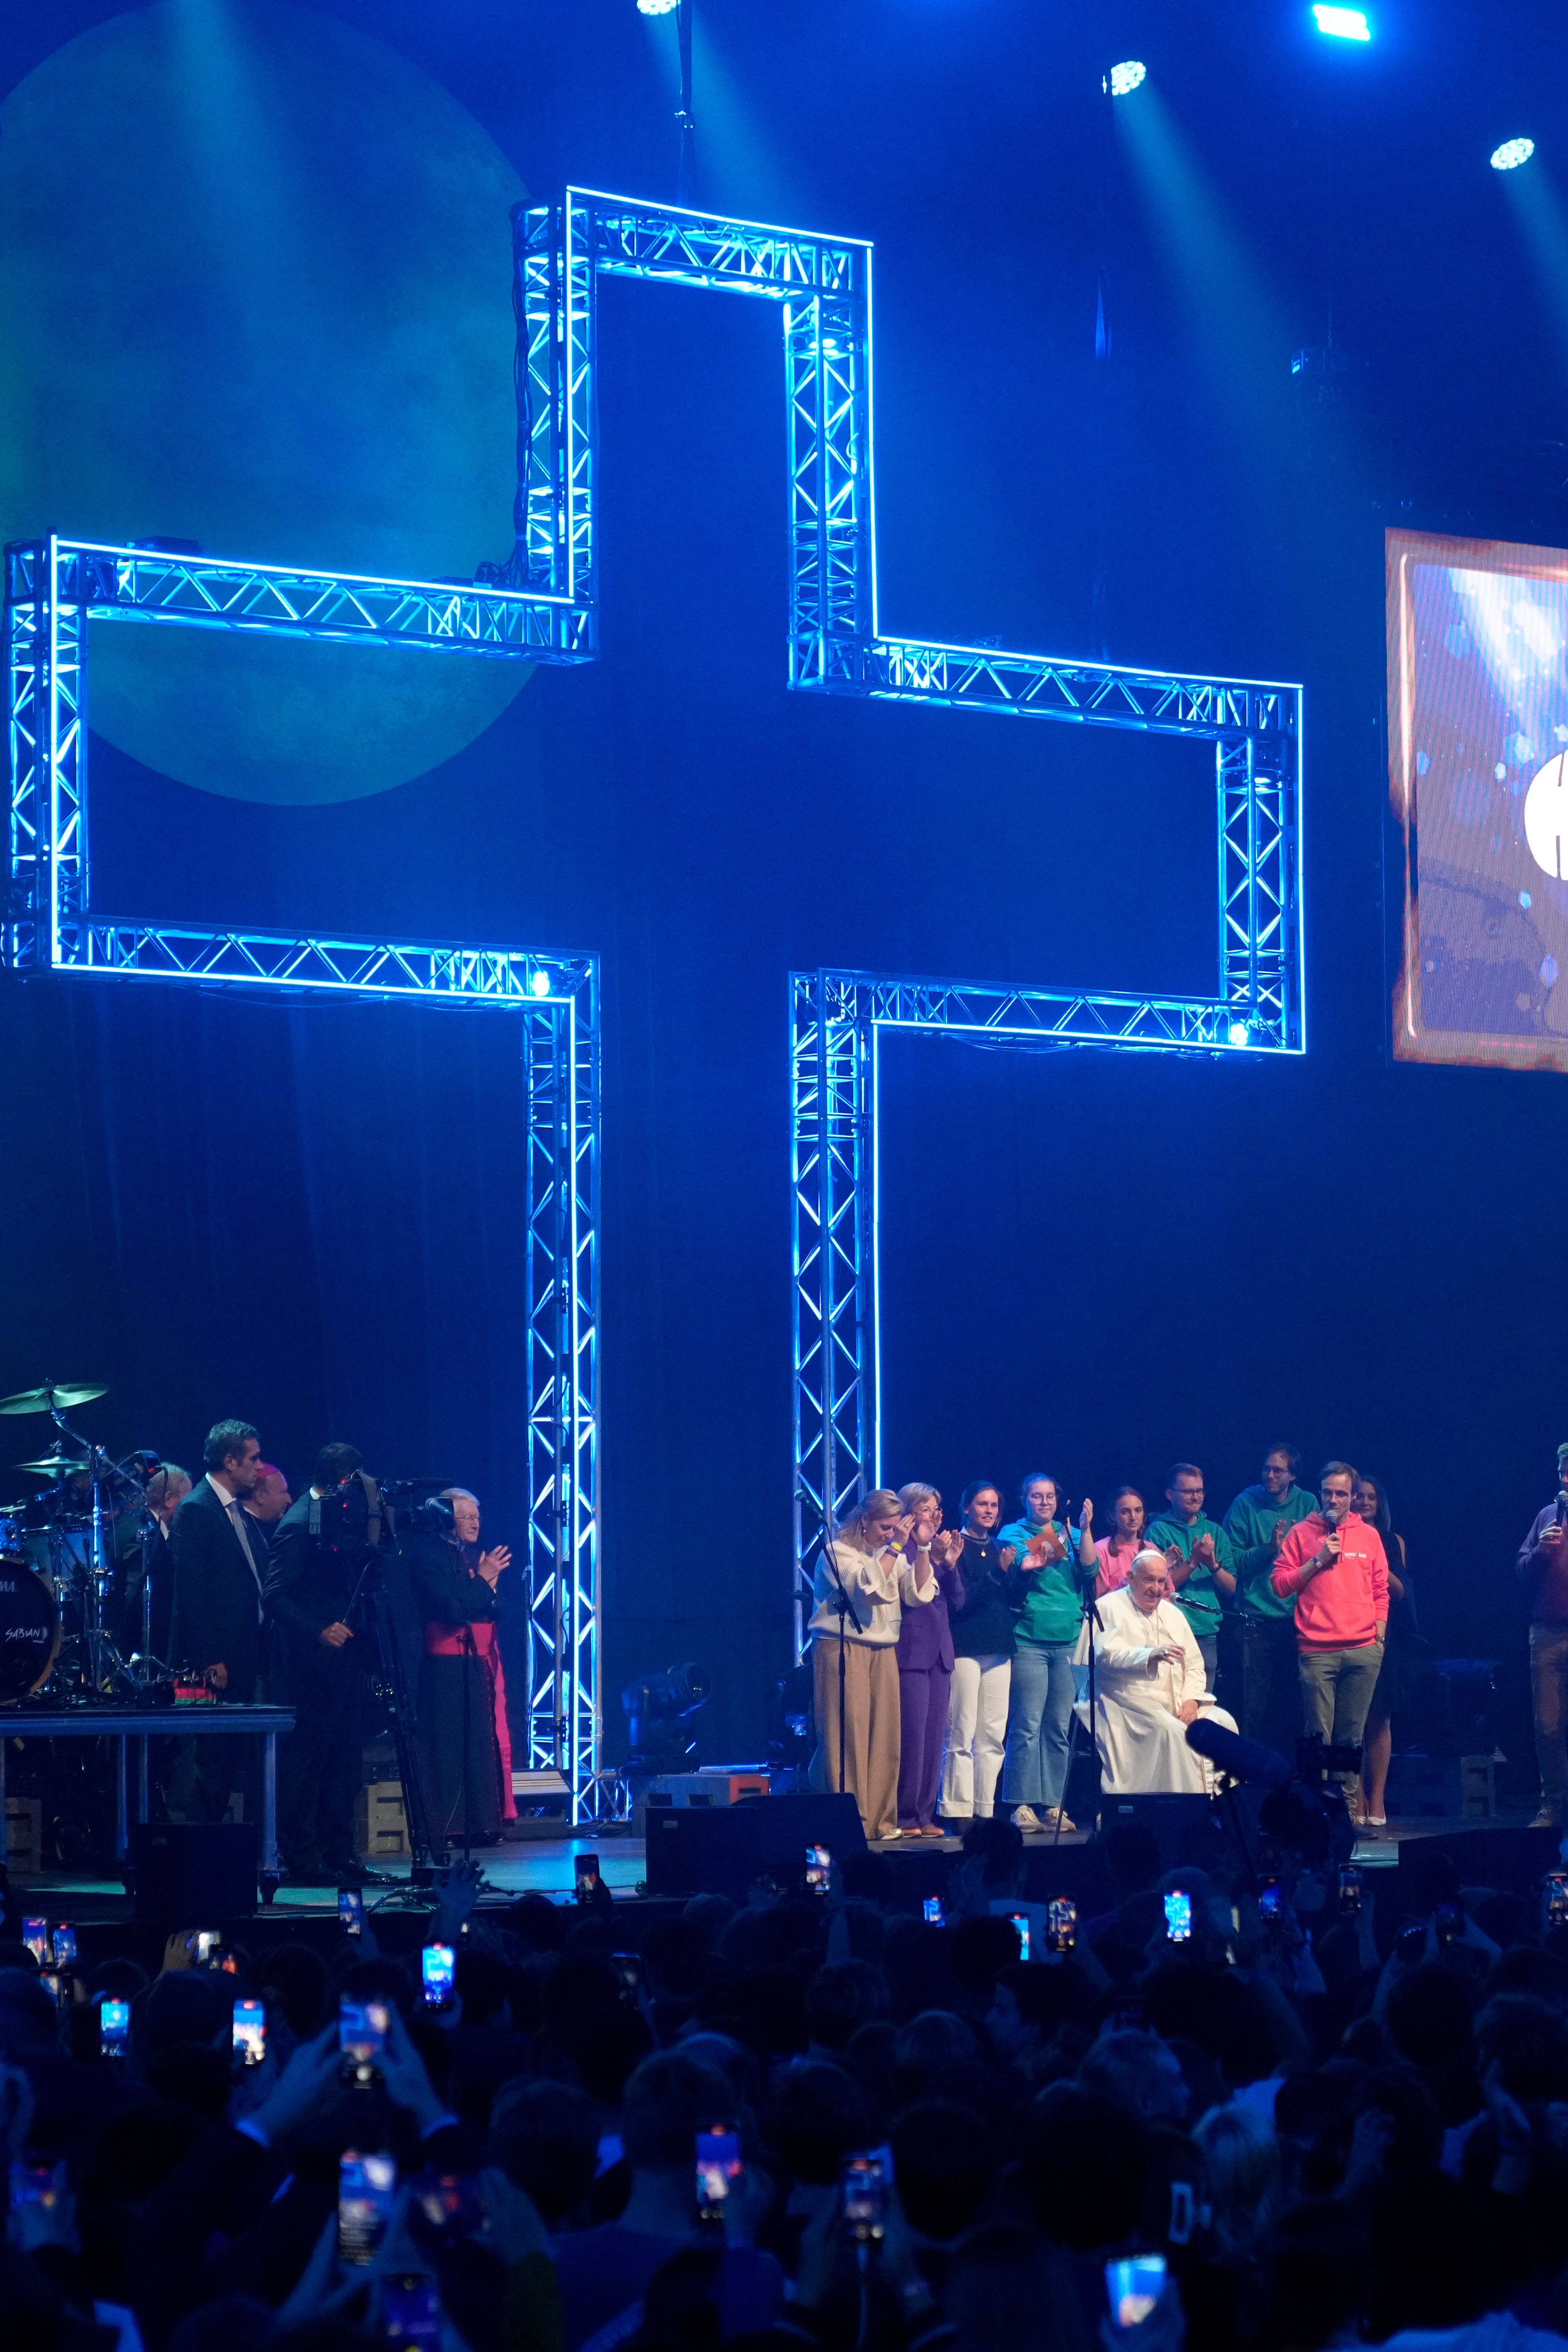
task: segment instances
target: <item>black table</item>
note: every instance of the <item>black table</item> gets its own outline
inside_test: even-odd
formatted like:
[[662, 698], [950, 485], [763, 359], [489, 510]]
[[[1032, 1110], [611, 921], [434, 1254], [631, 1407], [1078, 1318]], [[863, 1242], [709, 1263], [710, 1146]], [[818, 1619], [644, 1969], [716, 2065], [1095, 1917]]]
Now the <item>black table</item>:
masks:
[[277, 1740], [295, 1727], [294, 1710], [282, 1706], [247, 1706], [202, 1703], [157, 1710], [101, 1704], [45, 1709], [0, 1708], [0, 1864], [6, 1860], [5, 1748], [9, 1738], [110, 1738], [118, 1740], [115, 1859], [122, 1864], [130, 1858], [127, 1751], [131, 1738], [140, 1742], [137, 1821], [146, 1822], [149, 1811], [148, 1741], [152, 1738], [253, 1735], [264, 1738], [261, 1871], [276, 1877], [279, 1870], [276, 1832]]

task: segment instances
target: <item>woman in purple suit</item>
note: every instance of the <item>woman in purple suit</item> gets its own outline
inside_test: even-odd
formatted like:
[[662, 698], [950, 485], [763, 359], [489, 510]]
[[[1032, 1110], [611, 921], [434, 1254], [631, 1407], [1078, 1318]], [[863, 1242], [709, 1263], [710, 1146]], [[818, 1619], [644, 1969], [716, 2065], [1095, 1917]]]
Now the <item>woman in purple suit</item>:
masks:
[[936, 1822], [954, 1656], [948, 1608], [962, 1609], [966, 1591], [957, 1564], [964, 1549], [961, 1534], [941, 1532], [941, 1496], [931, 1486], [914, 1482], [899, 1490], [900, 1507], [914, 1519], [906, 1543], [912, 1558], [926, 1545], [939, 1591], [928, 1606], [904, 1612], [897, 1648], [901, 1706], [901, 1750], [898, 1791], [898, 1822], [903, 1835], [943, 1835]]

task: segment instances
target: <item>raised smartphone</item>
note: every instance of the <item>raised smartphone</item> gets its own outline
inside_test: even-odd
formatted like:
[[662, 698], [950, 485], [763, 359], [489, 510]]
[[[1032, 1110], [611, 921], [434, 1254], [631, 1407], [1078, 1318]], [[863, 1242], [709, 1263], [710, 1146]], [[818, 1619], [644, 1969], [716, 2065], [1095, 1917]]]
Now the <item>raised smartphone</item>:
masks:
[[451, 1946], [434, 1944], [423, 1948], [421, 1965], [423, 2005], [427, 2008], [440, 2011], [452, 2008], [455, 1996], [455, 1950]]
[[11, 2204], [14, 2209], [26, 2204], [52, 2208], [57, 2203], [61, 2187], [61, 2171], [53, 2164], [29, 2160], [16, 2160], [10, 2165]]
[[362, 1935], [363, 1920], [363, 1896], [359, 1887], [340, 1887], [338, 1891], [338, 1910], [340, 1926], [346, 1934], [356, 1937]]
[[880, 2153], [869, 2152], [851, 2156], [845, 2162], [841, 2176], [841, 2210], [844, 2224], [850, 2235], [860, 2244], [881, 2239], [885, 2230], [888, 2186], [886, 2166]]
[[343, 1996], [340, 2002], [340, 2046], [343, 2056], [361, 2065], [374, 2064], [383, 2056], [390, 2015], [385, 2004], [378, 2001], [359, 2002]]
[[75, 1929], [69, 1923], [60, 1923], [54, 1927], [52, 1937], [53, 1958], [56, 1968], [74, 1966], [78, 1958], [78, 1946]]
[[338, 2214], [338, 2242], [340, 2257], [346, 2263], [361, 2265], [370, 2263], [391, 2220], [396, 2190], [396, 2160], [388, 2153], [361, 2154], [351, 2149], [344, 2151], [340, 2159]]
[[925, 1896], [923, 1905], [923, 1916], [925, 1923], [940, 1927], [946, 1924], [944, 1902], [941, 1896]]
[[1071, 1952], [1075, 1946], [1078, 1909], [1076, 1903], [1069, 1897], [1051, 1898], [1047, 1905], [1046, 1949], [1052, 1954], [1066, 1954]]
[[1166, 1938], [1174, 1943], [1191, 1940], [1192, 1909], [1190, 1894], [1181, 1890], [1173, 1890], [1164, 1895], [1164, 1911]]
[[1133, 2328], [1147, 2317], [1164, 2291], [1166, 2273], [1166, 2258], [1161, 2253], [1147, 2253], [1107, 2262], [1104, 2273], [1112, 2323], [1117, 2328]]
[[127, 2000], [105, 1999], [100, 2005], [100, 2054], [106, 2058], [119, 2059], [124, 2057], [129, 2036], [130, 2005]]
[[235, 2055], [242, 2059], [246, 2067], [259, 2065], [265, 2060], [267, 2026], [265, 2002], [259, 1999], [244, 1998], [235, 2000], [233, 2005], [232, 2045]]
[[41, 1966], [47, 1964], [50, 1956], [47, 1921], [41, 1917], [26, 1917], [23, 1923], [23, 1940]]
[[700, 2129], [695, 2136], [695, 2195], [698, 2218], [708, 2222], [721, 2218], [727, 2201], [743, 2168], [738, 2135], [727, 2129]]
[[1027, 1963], [1030, 1956], [1030, 1924], [1028, 1913], [1020, 1911], [1009, 1915], [1018, 1935], [1019, 1945], [1019, 1961]]
[[383, 2276], [382, 2284], [382, 2318], [383, 2341], [389, 2345], [435, 2348], [442, 2341], [443, 2318], [436, 2280], [422, 2273]]
[[829, 1892], [831, 1881], [831, 1857], [830, 1850], [821, 1844], [811, 1844], [806, 1848], [805, 1885], [809, 1893], [824, 1895]]

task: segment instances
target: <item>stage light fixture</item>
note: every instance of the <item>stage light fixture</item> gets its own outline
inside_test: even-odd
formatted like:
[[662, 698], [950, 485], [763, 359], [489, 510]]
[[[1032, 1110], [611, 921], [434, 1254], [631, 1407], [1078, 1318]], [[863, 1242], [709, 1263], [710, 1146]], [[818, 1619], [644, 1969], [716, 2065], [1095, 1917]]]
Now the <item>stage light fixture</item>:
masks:
[[1241, 1022], [1234, 1022], [1229, 1024], [1228, 1034], [1229, 1044], [1235, 1047], [1246, 1047], [1250, 1041], [1250, 1031], [1248, 1024]]
[[1124, 97], [1138, 88], [1146, 78], [1147, 68], [1142, 61], [1129, 60], [1113, 65], [1102, 83], [1113, 98]]
[[678, 0], [635, 0], [639, 12], [650, 16], [657, 16], [673, 13], [678, 5]]
[[1505, 172], [1518, 168], [1530, 160], [1535, 151], [1533, 140], [1522, 137], [1505, 142], [1493, 152], [1490, 159], [1490, 164], [1495, 171]]
[[542, 970], [536, 970], [532, 975], [529, 984], [532, 994], [536, 997], [544, 997], [549, 993], [550, 982], [548, 973]]
[[1364, 11], [1341, 5], [1314, 5], [1312, 12], [1320, 33], [1327, 37], [1368, 43], [1373, 36]]

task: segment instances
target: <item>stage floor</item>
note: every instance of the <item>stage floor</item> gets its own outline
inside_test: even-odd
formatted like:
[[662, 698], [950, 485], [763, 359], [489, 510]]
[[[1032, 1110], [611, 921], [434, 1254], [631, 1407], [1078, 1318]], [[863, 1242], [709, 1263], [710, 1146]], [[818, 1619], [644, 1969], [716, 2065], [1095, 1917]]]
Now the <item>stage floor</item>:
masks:
[[[644, 1841], [611, 1830], [507, 1843], [478, 1853], [488, 1903], [538, 1892], [561, 1903], [571, 1900], [576, 1853], [597, 1853], [602, 1879], [617, 1902], [635, 1900], [644, 1874]], [[63, 1906], [82, 1920], [123, 1916], [128, 1901], [120, 1882], [88, 1872], [56, 1871], [19, 1879], [15, 1888], [25, 1910], [57, 1914]], [[1354, 1858], [1365, 1871], [1396, 1868], [1401, 1842], [1428, 1840], [1497, 1828], [1521, 1828], [1531, 1820], [1531, 1807], [1501, 1809], [1493, 1819], [1422, 1817], [1398, 1821], [1358, 1839]], [[325, 1886], [281, 1886], [271, 1909], [279, 1919], [336, 1914], [336, 1888]], [[407, 1861], [383, 1860], [374, 1865], [390, 1885], [365, 1888], [367, 1909], [407, 1886], [411, 1868]], [[960, 1853], [960, 1840], [955, 1838], [894, 1841], [872, 1850], [880, 1854]], [[1084, 1847], [1090, 1832], [1081, 1829], [1055, 1839], [1049, 1832], [1025, 1836], [1025, 1847], [1030, 1853]]]

